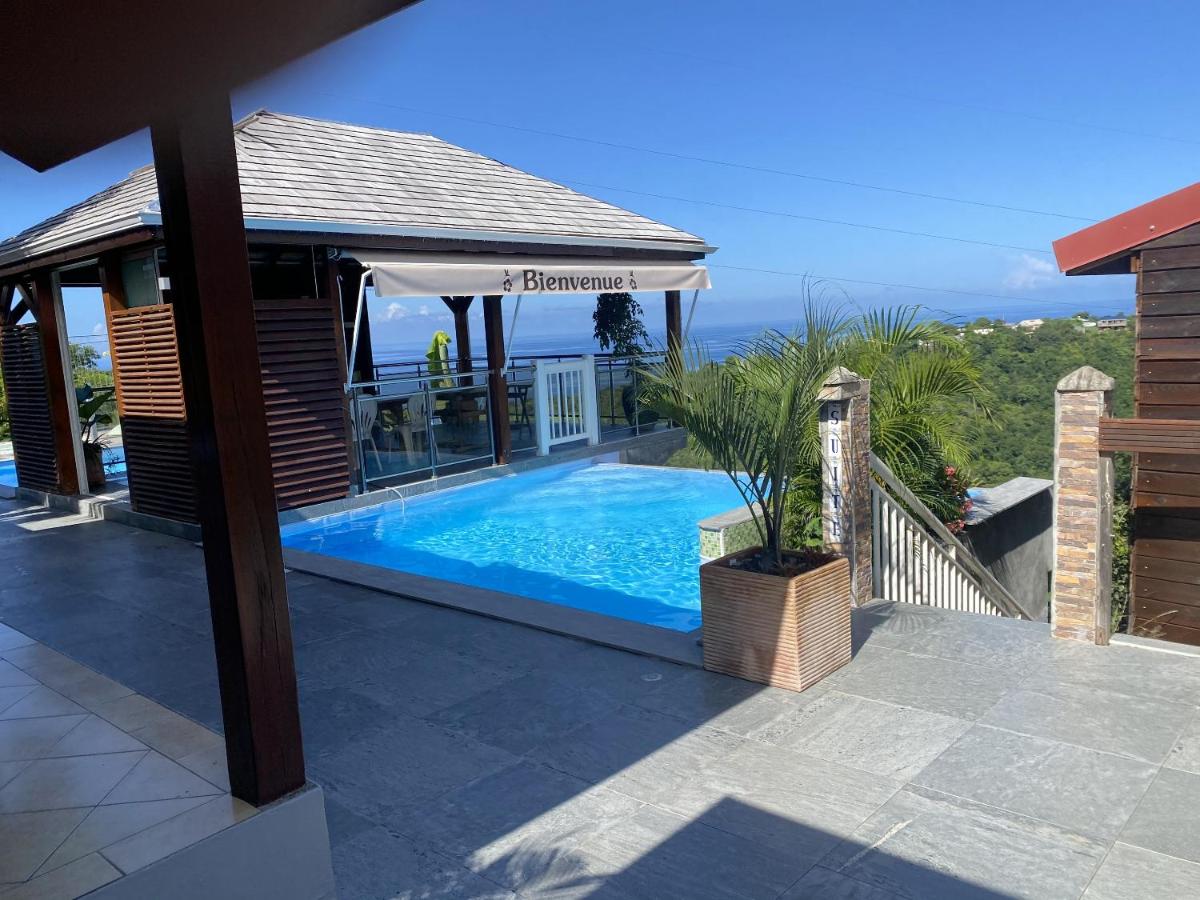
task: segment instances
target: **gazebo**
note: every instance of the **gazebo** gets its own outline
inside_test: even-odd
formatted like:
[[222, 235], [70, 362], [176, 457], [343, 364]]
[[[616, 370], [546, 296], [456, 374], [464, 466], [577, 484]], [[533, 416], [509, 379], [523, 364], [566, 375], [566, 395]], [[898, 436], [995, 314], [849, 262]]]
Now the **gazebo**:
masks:
[[[424, 134], [411, 134], [259, 111], [233, 127], [249, 253], [257, 350], [265, 399], [276, 503], [283, 510], [336, 499], [402, 477], [511, 459], [510, 399], [521, 414], [521, 450], [595, 435], [598, 414], [581, 401], [595, 395], [593, 364], [580, 358], [541, 360], [542, 374], [568, 393], [539, 416], [530, 413], [539, 360], [512, 360], [505, 334], [503, 299], [508, 294], [514, 322], [524, 295], [654, 291], [665, 296], [668, 343], [682, 340], [681, 292], [709, 287], [705, 269], [693, 263], [713, 249], [688, 234]], [[197, 495], [188, 454], [185, 389], [177, 331], [174, 277], [153, 166], [0, 243], [5, 378], [18, 401], [10, 410], [20, 486], [50, 493], [74, 494], [86, 485], [65, 360], [59, 292], [64, 286], [99, 286], [103, 291], [132, 506], [136, 512], [189, 522], [197, 520]], [[371, 339], [368, 291], [380, 297], [441, 297], [453, 315], [458, 346], [431, 392], [427, 368], [377, 363]], [[474, 361], [467, 317], [476, 296], [482, 297], [486, 355]]]

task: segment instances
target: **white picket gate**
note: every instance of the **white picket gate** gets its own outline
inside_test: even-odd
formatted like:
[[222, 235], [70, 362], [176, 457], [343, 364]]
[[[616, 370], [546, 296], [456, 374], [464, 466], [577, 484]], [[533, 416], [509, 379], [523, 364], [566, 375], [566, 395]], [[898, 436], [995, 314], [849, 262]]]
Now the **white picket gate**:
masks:
[[873, 592], [877, 598], [954, 610], [1019, 618], [1037, 618], [1033, 605], [1024, 605], [1014, 598], [954, 535], [896, 477], [873, 453], [870, 467], [878, 478], [871, 481], [873, 536], [872, 548]]
[[534, 399], [538, 454], [547, 455], [553, 446], [584, 439], [591, 445], [599, 444], [600, 433], [594, 359], [590, 354], [580, 358], [553, 362], [538, 360], [534, 366]]

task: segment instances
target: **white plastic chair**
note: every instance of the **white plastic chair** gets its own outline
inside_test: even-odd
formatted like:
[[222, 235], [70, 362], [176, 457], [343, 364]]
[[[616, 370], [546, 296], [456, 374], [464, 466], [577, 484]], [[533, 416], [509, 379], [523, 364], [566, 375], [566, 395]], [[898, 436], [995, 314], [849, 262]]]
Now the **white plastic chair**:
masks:
[[425, 396], [422, 392], [409, 397], [406, 405], [409, 421], [401, 423], [398, 427], [406, 452], [410, 454], [414, 452], [414, 436], [420, 434], [428, 435], [428, 421]]
[[359, 441], [369, 445], [374, 455], [377, 468], [382, 472], [382, 465], [379, 451], [373, 435], [373, 430], [378, 417], [378, 411], [377, 402], [373, 400], [360, 400], [358, 404], [357, 426]]

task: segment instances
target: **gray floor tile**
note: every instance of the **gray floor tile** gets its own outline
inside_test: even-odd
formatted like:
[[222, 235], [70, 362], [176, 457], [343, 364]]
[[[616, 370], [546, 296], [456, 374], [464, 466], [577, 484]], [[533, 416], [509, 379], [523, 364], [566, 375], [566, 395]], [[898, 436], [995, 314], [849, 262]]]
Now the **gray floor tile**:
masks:
[[346, 841], [334, 844], [332, 853], [339, 897], [361, 900], [500, 900], [513, 897], [511, 892], [475, 874], [447, 858], [427, 849], [419, 848], [408, 839], [376, 826]]
[[428, 716], [430, 720], [452, 730], [516, 754], [522, 754], [607, 714], [618, 706], [617, 701], [601, 692], [564, 683], [543, 674], [531, 674], [513, 680]]
[[845, 837], [895, 793], [900, 782], [771, 746], [746, 740], [732, 752], [698, 770], [693, 778], [680, 783], [674, 791], [657, 799], [658, 805], [684, 816], [761, 843], [800, 861], [814, 862], [840, 838]]
[[336, 749], [318, 752], [309, 758], [310, 775], [341, 803], [376, 821], [384, 821], [391, 811], [434, 799], [451, 790], [516, 762], [517, 758], [501, 749], [478, 742], [415, 718], [399, 717], [390, 721], [387, 727], [360, 734], [356, 740]]
[[1102, 841], [1114, 840], [1155, 776], [1156, 767], [1140, 761], [1062, 743], [977, 725], [916, 777], [916, 784], [1049, 822]]
[[691, 670], [680, 677], [633, 701], [637, 705], [662, 712], [685, 721], [690, 725], [714, 728], [745, 736], [792, 712], [813, 702], [829, 688], [822, 682], [802, 693], [791, 692], [701, 670]]
[[1120, 841], [1200, 864], [1200, 828], [1197, 823], [1200, 809], [1200, 775], [1162, 768], [1121, 833]]
[[1200, 898], [1200, 865], [1118, 842], [1112, 848], [1083, 896], [1085, 900], [1143, 900], [1147, 898]]
[[1035, 691], [1061, 684], [1074, 684], [1082, 687], [1103, 686], [1105, 690], [1138, 698], [1151, 698], [1195, 706], [1200, 700], [1200, 657], [1161, 652], [1125, 645], [1102, 647], [1071, 641], [1053, 641], [1052, 650], [1029, 674], [1023, 686]]
[[635, 703], [650, 697], [673, 683], [694, 673], [695, 669], [657, 659], [594, 645], [581, 645], [565, 658], [555, 656], [542, 671], [562, 681], [599, 690], [625, 703]]
[[1002, 671], [934, 657], [920, 656], [898, 651], [882, 650], [870, 654], [862, 653], [848, 666], [839, 671], [835, 684], [840, 690], [860, 696], [965, 719], [976, 719], [985, 713], [1012, 689], [1012, 677]]
[[839, 873], [912, 900], [969, 898], [979, 900], [1066, 898], [1080, 896], [1102, 859], [1107, 846], [1071, 832], [979, 804], [942, 795], [921, 795], [908, 787], [896, 795], [819, 864]]
[[855, 880], [821, 866], [814, 866], [795, 885], [782, 895], [781, 900], [898, 900], [899, 896], [890, 891]]
[[1164, 764], [1170, 768], [1191, 772], [1195, 774], [1200, 774], [1200, 713], [1196, 713], [1173, 748]]
[[542, 872], [547, 856], [569, 852], [572, 848], [629, 818], [642, 804], [629, 797], [549, 769], [537, 763], [522, 762], [448, 793], [424, 811], [411, 838], [434, 848], [493, 881], [514, 889]]
[[915, 630], [893, 629], [881, 634], [877, 630], [871, 634], [876, 642], [885, 647], [911, 653], [942, 658], [973, 665], [999, 669], [1024, 677], [1035, 663], [1039, 665], [1053, 650], [1053, 640], [1044, 629], [997, 627], [995, 617], [967, 614], [955, 617], [939, 616], [908, 616], [923, 626]]
[[426, 716], [484, 693], [519, 677], [517, 673], [443, 652], [431, 647], [423, 647], [398, 660], [395, 667], [379, 673], [378, 677], [355, 684], [355, 690], [377, 701], [386, 707], [419, 717]]
[[971, 722], [962, 719], [862, 698], [831, 689], [810, 705], [799, 708], [750, 735], [753, 739], [800, 752], [811, 756], [896, 779], [905, 780], [912, 778], [971, 727]]
[[[666, 900], [729, 900], [733, 898], [774, 898], [796, 881], [808, 866], [803, 861], [701, 823], [647, 805], [616, 827], [548, 862], [541, 875], [530, 879], [522, 888], [521, 897], [542, 898], [591, 897], [652, 898]], [[762, 817], [768, 815], [750, 808], [745, 815]]]
[[595, 721], [534, 749], [530, 755], [555, 769], [594, 783], [600, 783], [641, 800], [650, 801], [674, 792], [680, 784], [694, 777], [697, 771], [733, 751], [744, 740], [738, 736], [704, 726], [694, 726], [660, 712], [626, 705]]
[[1095, 686], [1060, 684], [1036, 690], [1022, 689], [1009, 694], [980, 721], [984, 724], [1127, 756], [1158, 764], [1164, 760], [1193, 715], [1192, 708], [1178, 704], [1110, 692]]

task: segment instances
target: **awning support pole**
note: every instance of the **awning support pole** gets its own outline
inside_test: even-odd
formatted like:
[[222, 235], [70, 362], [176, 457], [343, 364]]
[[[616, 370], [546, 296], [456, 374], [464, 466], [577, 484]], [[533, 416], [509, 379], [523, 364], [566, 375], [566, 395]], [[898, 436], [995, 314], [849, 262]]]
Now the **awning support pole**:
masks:
[[523, 295], [518, 293], [512, 319], [510, 325], [502, 370], [505, 375], [507, 374], [511, 357], [512, 342], [515, 335], [515, 329], [518, 319]]
[[694, 289], [685, 326], [683, 330], [681, 343], [686, 346], [691, 326], [698, 299], [699, 289]]
[[365, 294], [367, 278], [370, 274], [370, 270], [364, 270], [360, 279], [352, 337], [351, 351], [347, 361], [347, 387], [354, 382], [354, 366], [357, 359], [359, 341], [362, 317], [365, 303]]

